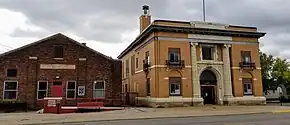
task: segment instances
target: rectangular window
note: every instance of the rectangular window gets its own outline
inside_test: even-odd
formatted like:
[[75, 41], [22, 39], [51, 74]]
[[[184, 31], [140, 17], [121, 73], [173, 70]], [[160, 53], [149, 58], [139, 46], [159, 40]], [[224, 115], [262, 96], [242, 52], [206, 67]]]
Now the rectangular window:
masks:
[[132, 56], [131, 57], [131, 75], [135, 74], [135, 55], [134, 55]]
[[94, 83], [93, 93], [93, 97], [96, 98], [104, 98], [105, 96], [105, 82], [103, 81], [98, 81]]
[[122, 78], [124, 78], [125, 74], [124, 70], [125, 71], [124, 69], [125, 67], [124, 66], [124, 62], [122, 62]]
[[6, 99], [17, 99], [18, 84], [18, 81], [4, 81], [4, 94], [3, 98]]
[[138, 66], [139, 62], [138, 58], [136, 58], [136, 69], [138, 69]]
[[17, 75], [17, 69], [7, 69], [7, 77], [16, 77]]
[[148, 65], [150, 61], [150, 58], [149, 51], [145, 52], [145, 61]]
[[63, 46], [61, 45], [55, 45], [54, 48], [54, 58], [63, 58], [63, 54], [64, 56], [63, 51], [64, 53]]
[[203, 45], [202, 48], [202, 59], [205, 60], [214, 60], [214, 46], [209, 46]]
[[251, 51], [241, 51], [241, 58], [242, 62], [251, 62]]
[[242, 80], [244, 88], [244, 95], [252, 95], [253, 93], [253, 92], [252, 89], [253, 91], [252, 86], [252, 79], [250, 78], [243, 78]]
[[67, 82], [66, 91], [66, 98], [71, 98], [72, 99], [76, 97], [76, 82], [74, 81], [69, 81]]
[[150, 96], [150, 92], [151, 94], [150, 89], [150, 78], [148, 78], [146, 79], [147, 91], [147, 96]]
[[47, 97], [48, 86], [48, 82], [46, 81], [40, 81], [38, 82], [37, 93], [37, 99], [44, 99], [44, 97]]
[[170, 88], [170, 95], [173, 96], [177, 96], [181, 95], [181, 78], [179, 77], [171, 77], [169, 78]]
[[169, 48], [168, 53], [168, 58], [170, 63], [179, 63], [180, 61], [180, 48]]
[[129, 60], [127, 58], [126, 63], [126, 72], [125, 70], [126, 74], [126, 77], [130, 76], [129, 75]]

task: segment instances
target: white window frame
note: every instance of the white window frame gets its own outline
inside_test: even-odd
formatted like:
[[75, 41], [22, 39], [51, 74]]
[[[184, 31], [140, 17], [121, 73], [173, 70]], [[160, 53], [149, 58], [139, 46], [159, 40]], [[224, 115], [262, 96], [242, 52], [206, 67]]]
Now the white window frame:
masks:
[[[105, 92], [106, 88], [106, 82], [103, 80], [96, 80], [98, 81], [94, 81], [93, 86], [93, 98], [105, 98], [105, 93], [107, 92]], [[95, 97], [94, 92], [97, 90], [103, 90], [104, 94], [103, 93], [104, 96], [102, 97]], [[104, 86], [104, 88], [102, 89], [95, 89], [95, 85], [99, 82], [103, 82]]]
[[[180, 83], [174, 82], [172, 82], [168, 81], [170, 82], [169, 87], [169, 89], [170, 93], [169, 91], [170, 96], [176, 96], [176, 95], [180, 96], [182, 93], [181, 94], [181, 89], [182, 85], [181, 87], [181, 81]], [[173, 93], [171, 92], [172, 88], [171, 87], [172, 84], [180, 86], [179, 87], [179, 93], [175, 93], [177, 92]], [[175, 89], [174, 91], [176, 91]]]
[[[246, 82], [242, 81], [243, 85], [243, 94], [246, 96], [253, 95], [253, 81], [252, 78], [250, 83], [248, 82]], [[247, 89], [246, 87], [247, 91], [246, 93], [244, 90], [245, 88], [244, 87], [246, 83]], [[249, 84], [251, 88], [249, 89], [248, 88]], [[249, 78], [244, 78], [247, 79], [251, 79]], [[248, 91], [250, 90], [250, 92]]]
[[[216, 45], [205, 44], [201, 44], [203, 45], [200, 45], [200, 60], [205, 61], [216, 61], [218, 57], [217, 56], [217, 49], [218, 49]], [[212, 47], [215, 49], [212, 51], [213, 53], [212, 52], [213, 60], [207, 60], [203, 59], [203, 53], [202, 48], [203, 46]]]
[[44, 99], [40, 99], [38, 98], [39, 94], [39, 91], [45, 91], [43, 90], [39, 90], [39, 83], [42, 82], [46, 82], [46, 91], [45, 89], [46, 93], [46, 98], [48, 94], [48, 81], [44, 80], [40, 80], [39, 82], [38, 80], [37, 87], [37, 100], [42, 100]]
[[[18, 96], [18, 81], [16, 80], [5, 80], [3, 84], [3, 100], [17, 100]], [[16, 88], [16, 90], [5, 90], [6, 88], [5, 87], [5, 83], [8, 82], [16, 82], [17, 83]], [[7, 91], [16, 91], [16, 98], [14, 99], [5, 99], [5, 92]]]
[[[66, 87], [66, 99], [69, 100], [71, 99], [72, 100], [76, 99], [76, 91], [77, 93], [76, 88], [76, 81], [74, 80], [69, 80], [68, 82], [67, 80]], [[67, 92], [70, 91], [74, 91], [75, 93], [74, 94], [74, 98], [68, 98], [67, 95], [68, 95]], [[68, 83], [70, 82], [74, 82], [74, 87], [75, 85], [74, 89], [68, 89]]]

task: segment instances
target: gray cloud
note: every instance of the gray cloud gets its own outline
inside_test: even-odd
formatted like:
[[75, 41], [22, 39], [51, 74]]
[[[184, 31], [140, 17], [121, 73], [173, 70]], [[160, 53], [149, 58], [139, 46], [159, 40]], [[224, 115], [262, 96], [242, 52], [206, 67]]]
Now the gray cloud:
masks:
[[[149, 4], [152, 16], [156, 19], [187, 20], [202, 20], [202, 0], [145, 0], [64, 0], [51, 0], [47, 1], [31, 0], [0, 0], [0, 8], [5, 8], [14, 11], [21, 12], [28, 17], [29, 21], [33, 24], [41, 27], [52, 33], [56, 32], [69, 31], [87, 39], [104, 42], [121, 42], [121, 34], [125, 32], [129, 32], [138, 27], [138, 20], [139, 16], [142, 12], [140, 7], [144, 4]], [[220, 1], [216, 0], [206, 0], [206, 17], [207, 21], [259, 27], [257, 30], [268, 33], [265, 37], [261, 39], [261, 45], [262, 50], [277, 56], [280, 55], [290, 58], [290, 51], [286, 51], [290, 45], [289, 38], [290, 40], [290, 9], [288, 6], [290, 5], [290, 1], [286, 0], [241, 0], [224, 0]], [[39, 35], [42, 33], [29, 32], [17, 29], [16, 29], [12, 36], [34, 35]]]

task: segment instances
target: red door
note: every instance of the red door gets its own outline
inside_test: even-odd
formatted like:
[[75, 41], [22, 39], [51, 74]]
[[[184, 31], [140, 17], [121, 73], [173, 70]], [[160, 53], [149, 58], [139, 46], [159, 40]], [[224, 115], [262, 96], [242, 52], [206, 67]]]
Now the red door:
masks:
[[51, 89], [52, 89], [52, 97], [62, 97], [62, 82], [60, 81], [53, 81], [53, 85]]

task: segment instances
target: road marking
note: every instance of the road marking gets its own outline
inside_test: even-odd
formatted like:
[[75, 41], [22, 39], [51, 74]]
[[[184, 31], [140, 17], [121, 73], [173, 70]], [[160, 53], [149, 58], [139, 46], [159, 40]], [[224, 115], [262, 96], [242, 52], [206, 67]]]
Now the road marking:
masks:
[[281, 110], [277, 111], [273, 111], [272, 113], [285, 113], [290, 112], [290, 110]]

